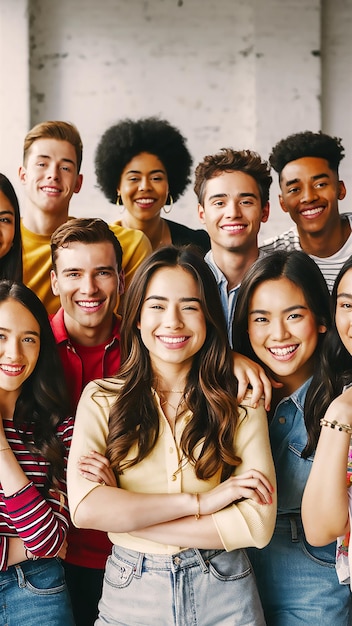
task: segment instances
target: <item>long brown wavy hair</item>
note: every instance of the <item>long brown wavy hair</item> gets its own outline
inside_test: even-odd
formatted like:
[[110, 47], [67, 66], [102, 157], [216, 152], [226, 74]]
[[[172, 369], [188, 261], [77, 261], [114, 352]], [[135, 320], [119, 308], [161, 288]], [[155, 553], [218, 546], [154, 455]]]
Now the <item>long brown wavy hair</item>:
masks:
[[[140, 332], [137, 326], [148, 285], [155, 272], [162, 268], [182, 268], [194, 278], [198, 287], [202, 310], [206, 321], [206, 338], [204, 344], [194, 357], [185, 387], [184, 400], [186, 407], [192, 411], [192, 418], [185, 427], [180, 442], [183, 458], [193, 464], [197, 478], [206, 480], [221, 471], [222, 480], [226, 479], [240, 462], [234, 451], [235, 432], [238, 420], [237, 391], [237, 381], [234, 374], [225, 321], [216, 282], [212, 273], [200, 254], [190, 246], [182, 248], [167, 245], [151, 254], [138, 269], [126, 294], [121, 332], [121, 358], [123, 364], [117, 378], [122, 381], [122, 386], [110, 413], [107, 455], [113, 468], [119, 473], [143, 460], [155, 446], [159, 435], [159, 416], [152, 387], [155, 374], [152, 367], [149, 353], [142, 341]], [[126, 462], [127, 454], [133, 445], [137, 445], [136, 457]], [[196, 458], [195, 449], [199, 441], [203, 442], [200, 454]]]

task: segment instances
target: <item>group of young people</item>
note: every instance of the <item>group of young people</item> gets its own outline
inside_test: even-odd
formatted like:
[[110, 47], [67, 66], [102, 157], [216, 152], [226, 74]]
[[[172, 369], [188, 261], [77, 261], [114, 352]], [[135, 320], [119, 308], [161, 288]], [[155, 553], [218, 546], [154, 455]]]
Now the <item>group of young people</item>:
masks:
[[[121, 217], [109, 225], [99, 218], [70, 218], [70, 198], [81, 189], [82, 142], [76, 127], [65, 122], [45, 122], [34, 127], [25, 137], [23, 163], [19, 172], [24, 191], [22, 220], [13, 186], [0, 175], [0, 613], [4, 624], [92, 625], [199, 624], [293, 626], [304, 623], [351, 625], [352, 613], [348, 561], [352, 423], [351, 388], [352, 235], [349, 215], [339, 214], [338, 202], [347, 193], [337, 171], [344, 152], [340, 140], [321, 133], [301, 132], [276, 144], [267, 164], [255, 151], [226, 148], [204, 158], [194, 172], [199, 218], [205, 229], [194, 230], [161, 217], [162, 208], [169, 212], [190, 181], [192, 161], [184, 136], [164, 119], [150, 118], [118, 122], [104, 133], [96, 150], [96, 178], [107, 199], [120, 207]], [[279, 174], [281, 204], [295, 222], [293, 229], [258, 247], [259, 225], [269, 219], [270, 164]]]

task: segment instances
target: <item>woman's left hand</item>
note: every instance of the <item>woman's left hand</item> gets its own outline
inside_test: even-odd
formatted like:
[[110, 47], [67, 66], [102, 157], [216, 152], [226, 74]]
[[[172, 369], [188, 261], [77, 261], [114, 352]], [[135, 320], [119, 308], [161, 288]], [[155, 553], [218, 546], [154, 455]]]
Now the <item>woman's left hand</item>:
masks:
[[115, 475], [112, 469], [111, 469], [109, 460], [103, 455], [95, 451], [91, 451], [88, 455], [82, 456], [78, 462], [78, 469], [82, 476], [91, 481], [109, 486], [116, 487], [117, 483]]

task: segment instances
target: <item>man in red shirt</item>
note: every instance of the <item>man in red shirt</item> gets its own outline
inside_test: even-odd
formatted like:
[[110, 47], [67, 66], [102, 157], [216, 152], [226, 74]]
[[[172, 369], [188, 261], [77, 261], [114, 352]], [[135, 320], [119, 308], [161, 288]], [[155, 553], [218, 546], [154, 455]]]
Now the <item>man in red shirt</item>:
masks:
[[[51, 280], [53, 294], [60, 297], [61, 307], [50, 320], [60, 354], [69, 391], [72, 412], [74, 416], [83, 387], [91, 380], [116, 374], [120, 366], [120, 321], [115, 314], [124, 285], [122, 266], [122, 251], [119, 241], [103, 220], [93, 218], [69, 220], [57, 228], [51, 238], [52, 265]], [[77, 626], [92, 626], [97, 616], [97, 607], [101, 592], [106, 559], [111, 551], [111, 544], [106, 534], [98, 531], [77, 529], [71, 526], [68, 536], [68, 548], [65, 563], [66, 580], [70, 594]]]

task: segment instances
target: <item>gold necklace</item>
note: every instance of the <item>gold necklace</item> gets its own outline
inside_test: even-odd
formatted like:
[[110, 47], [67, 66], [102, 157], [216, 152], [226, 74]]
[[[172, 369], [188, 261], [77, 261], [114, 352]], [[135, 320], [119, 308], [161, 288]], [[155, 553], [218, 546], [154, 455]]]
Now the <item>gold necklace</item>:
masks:
[[170, 406], [175, 412], [176, 416], [177, 416], [179, 409], [182, 405], [184, 401], [184, 397], [181, 397], [177, 405], [178, 406], [173, 405], [169, 400], [165, 398], [165, 394], [171, 393], [178, 394], [183, 394], [185, 390], [159, 390], [161, 389], [157, 390], [157, 391], [160, 398], [160, 403], [162, 407], [166, 404]]

